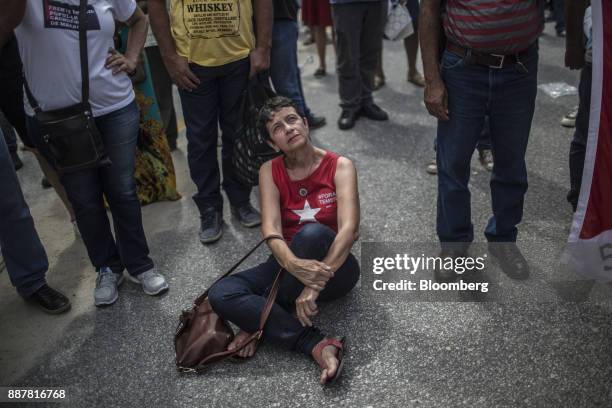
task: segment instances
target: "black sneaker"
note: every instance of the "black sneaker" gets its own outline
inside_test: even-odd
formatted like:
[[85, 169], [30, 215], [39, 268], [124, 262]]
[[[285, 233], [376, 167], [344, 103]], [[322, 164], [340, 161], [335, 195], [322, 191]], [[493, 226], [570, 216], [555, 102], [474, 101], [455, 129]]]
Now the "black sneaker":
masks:
[[220, 239], [222, 235], [222, 212], [213, 208], [211, 208], [204, 211], [201, 216], [201, 227], [199, 233], [199, 238], [202, 244], [206, 244], [214, 242]]
[[489, 242], [488, 247], [489, 253], [495, 257], [498, 262], [500, 267], [505, 274], [512, 279], [519, 280], [524, 280], [528, 278], [530, 273], [528, 263], [514, 242]]
[[249, 203], [239, 207], [233, 207], [232, 205], [231, 212], [235, 216], [242, 226], [249, 228], [259, 226], [261, 223], [261, 216], [259, 212]]
[[50, 314], [60, 314], [70, 309], [71, 305], [69, 299], [61, 293], [48, 286], [49, 285], [45, 284], [32, 295], [25, 299], [29, 302], [34, 304], [42, 310]]
[[388, 114], [377, 105], [373, 103], [369, 103], [362, 106], [361, 111], [361, 115], [366, 117], [372, 120], [380, 121], [384, 121], [388, 120]]
[[14, 165], [14, 169], [17, 170], [21, 169], [23, 167], [23, 163], [20, 158], [17, 152], [18, 151], [11, 151], [10, 154]]
[[310, 130], [314, 130], [320, 128], [326, 124], [326, 118], [322, 116], [318, 116], [311, 113], [309, 113], [306, 117], [308, 124]]

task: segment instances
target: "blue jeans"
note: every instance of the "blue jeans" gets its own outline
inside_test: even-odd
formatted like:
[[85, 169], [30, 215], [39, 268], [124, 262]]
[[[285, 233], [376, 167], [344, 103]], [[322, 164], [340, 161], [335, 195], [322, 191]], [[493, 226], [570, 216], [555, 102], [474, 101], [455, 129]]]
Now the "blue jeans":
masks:
[[278, 94], [291, 99], [296, 106], [300, 115], [304, 117], [310, 114], [305, 102], [297, 56], [298, 25], [296, 21], [285, 19], [280, 20], [274, 20], [272, 39], [270, 75], [275, 89]]
[[201, 82], [194, 91], [179, 90], [186, 127], [186, 135], [188, 143], [188, 161], [191, 177], [198, 190], [193, 198], [201, 214], [210, 207], [221, 211], [223, 206], [221, 191], [220, 174], [217, 153], [218, 127], [222, 130], [222, 153], [223, 187], [232, 206], [240, 206], [249, 203], [251, 188], [241, 184], [235, 176], [232, 161], [234, 144], [240, 122], [240, 107], [243, 93], [247, 87], [250, 64], [249, 57], [241, 60], [217, 67], [205, 67], [195, 64], [190, 64], [190, 68]]
[[[60, 179], [66, 190], [69, 199], [75, 211], [76, 221], [90, 259], [95, 268], [109, 267], [116, 273], [120, 273], [125, 269], [134, 276], [153, 268], [153, 262], [149, 257], [149, 251], [143, 227], [140, 204], [138, 200], [134, 175], [135, 167], [135, 152], [139, 129], [139, 112], [135, 100], [125, 107], [94, 119], [101, 133], [107, 153], [112, 163], [110, 166], [59, 175]], [[41, 135], [35, 118], [28, 117], [28, 131], [35, 144], [45, 156], [50, 157], [49, 153], [41, 139]], [[114, 239], [104, 203], [104, 196], [108, 201], [115, 231]]]
[[524, 68], [518, 64], [510, 64], [499, 69], [468, 63], [469, 55], [464, 58], [447, 51], [442, 55], [441, 74], [447, 90], [450, 121], [438, 121], [437, 142], [438, 191], [437, 220], [437, 233], [441, 242], [471, 242], [473, 238], [473, 226], [471, 220], [469, 181], [471, 156], [483, 129], [485, 117], [489, 117], [491, 144], [495, 162], [490, 183], [493, 215], [489, 220], [485, 233], [488, 241], [512, 242], [516, 240], [518, 226], [522, 217], [524, 197], [528, 187], [525, 154], [535, 105], [538, 56], [537, 46], [533, 46], [521, 59]]
[[[210, 304], [217, 314], [235, 324], [247, 333], [252, 333], [258, 330], [259, 318], [274, 279], [280, 267], [274, 257], [270, 256], [266, 262], [248, 270], [229, 276], [213, 286], [209, 293]], [[272, 309], [264, 330], [264, 338], [274, 344], [309, 355], [316, 344], [325, 337], [316, 327], [303, 327], [299, 321], [292, 313], [295, 307], [294, 302], [305, 286], [288, 272], [284, 272], [275, 304]], [[326, 255], [336, 235], [330, 228], [317, 223], [308, 223], [302, 227], [294, 237], [290, 245], [291, 250], [298, 258], [322, 260]], [[321, 293], [317, 301], [328, 301], [342, 297], [354, 287], [359, 278], [359, 266], [354, 256], [350, 253], [344, 264], [340, 267]]]
[[10, 155], [1, 130], [0, 131], [0, 247], [11, 282], [16, 288], [19, 294], [25, 297], [30, 296], [45, 284], [45, 275], [48, 268], [48, 260], [44, 249], [38, 235], [18, 181]]

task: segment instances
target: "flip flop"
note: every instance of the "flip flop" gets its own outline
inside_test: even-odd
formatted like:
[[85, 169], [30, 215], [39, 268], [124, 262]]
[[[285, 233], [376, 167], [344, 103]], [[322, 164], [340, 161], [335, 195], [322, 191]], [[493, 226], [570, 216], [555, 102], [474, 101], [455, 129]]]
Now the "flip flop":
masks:
[[338, 366], [335, 375], [332, 377], [327, 379], [325, 385], [334, 385], [341, 376], [344, 364], [344, 358], [346, 351], [346, 337], [326, 337], [314, 347], [312, 354], [314, 359], [321, 368], [326, 369], [327, 367], [324, 360], [322, 358], [322, 350], [327, 346], [332, 345], [338, 349], [336, 357], [338, 361]]
[[326, 76], [326, 70], [322, 68], [318, 68], [314, 73], [314, 76], [317, 77], [321, 77]]

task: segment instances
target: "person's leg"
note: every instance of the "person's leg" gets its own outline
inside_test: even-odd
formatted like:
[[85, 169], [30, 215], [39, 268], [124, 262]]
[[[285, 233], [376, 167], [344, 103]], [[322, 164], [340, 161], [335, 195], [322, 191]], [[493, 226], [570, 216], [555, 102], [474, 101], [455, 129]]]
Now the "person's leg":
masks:
[[69, 200], [65, 189], [60, 180], [60, 178], [57, 172], [45, 157], [36, 149], [32, 147], [31, 151], [34, 154], [45, 177], [54, 189], [64, 205], [69, 215], [71, 223], [76, 219], [72, 205]]
[[[374, 84], [374, 90], [378, 89], [384, 85], [386, 80], [384, 72], [383, 60], [383, 56], [384, 42], [383, 36], [381, 36], [381, 43], [380, 52], [378, 57], [377, 66], [375, 71]], [[384, 29], [387, 21], [388, 9], [389, 4], [388, 1], [382, 1], [381, 25]]]
[[218, 211], [222, 211], [223, 203], [220, 188], [220, 174], [217, 156], [218, 122], [218, 105], [219, 95], [217, 73], [217, 69], [190, 64], [190, 68], [201, 81], [198, 87], [192, 91], [179, 90], [186, 127], [188, 161], [191, 177], [196, 186], [197, 190], [193, 197], [201, 215], [211, 207]]
[[535, 105], [537, 89], [537, 73], [538, 53], [535, 47], [522, 60], [523, 67], [517, 64], [508, 66], [492, 73], [490, 115], [491, 142], [495, 160], [495, 164], [490, 184], [491, 188], [493, 216], [489, 220], [485, 232], [488, 242], [516, 242], [517, 226], [522, 218], [524, 197], [528, 186], [525, 156]]
[[127, 106], [96, 119], [96, 123], [102, 135], [107, 153], [113, 165], [99, 169], [104, 192], [107, 198], [113, 219], [116, 241], [122, 262], [129, 274], [135, 276], [153, 268], [153, 262], [150, 257], [142, 222], [141, 208], [138, 200], [134, 175], [135, 169], [135, 151], [139, 128], [139, 113], [137, 103], [133, 102]]
[[403, 40], [404, 48], [406, 53], [408, 69], [407, 76], [408, 81], [420, 86], [424, 86], [424, 80], [417, 68], [417, 60], [419, 44], [418, 25], [420, 9], [418, 0], [406, 0], [406, 7], [408, 10], [411, 17], [414, 33]]
[[152, 81], [164, 128], [165, 134], [171, 149], [176, 148], [178, 133], [176, 114], [173, 101], [172, 82], [163, 62], [158, 46], [145, 48], [147, 58], [149, 61], [149, 66], [152, 77]]
[[592, 73], [592, 65], [586, 65], [582, 68], [579, 87], [579, 104], [574, 135], [571, 142], [569, 156], [570, 178], [570, 188], [567, 198], [575, 212], [576, 210], [580, 193], [581, 185], [588, 135], [590, 111]]
[[[280, 267], [272, 256], [267, 262], [253, 269], [236, 274], [224, 279], [211, 288], [209, 299], [214, 310], [222, 316], [236, 324], [244, 331], [251, 333], [257, 330], [260, 315], [266, 300], [266, 296]], [[264, 331], [264, 337], [275, 344], [310, 355], [315, 345], [325, 337], [316, 327], [302, 327], [298, 319], [290, 313], [295, 307], [294, 303], [304, 286], [289, 273], [285, 272], [280, 283], [277, 299]], [[307, 224], [295, 235], [290, 247], [297, 256], [309, 259], [323, 259], [332, 244], [335, 234], [332, 230], [320, 224]], [[321, 294], [320, 301], [335, 299], [348, 293], [355, 285], [359, 277], [359, 267], [355, 258], [351, 254], [338, 270]]]
[[[245, 271], [230, 276], [215, 284], [209, 291], [208, 298], [213, 310], [223, 318], [235, 324], [244, 332], [253, 333], [258, 330], [260, 315], [265, 305], [267, 296], [276, 275], [280, 268], [272, 256], [267, 262]], [[316, 344], [325, 337], [318, 329], [311, 327], [303, 327], [297, 318], [276, 302], [272, 308], [264, 330], [264, 340], [290, 350], [296, 350], [305, 354], [309, 355]], [[286, 271], [282, 279], [287, 277]]]
[[553, 0], [553, 4], [554, 10], [553, 10], [555, 21], [555, 28], [557, 35], [561, 36], [565, 34], [565, 0]]
[[14, 130], [12, 125], [8, 121], [2, 112], [0, 110], [0, 128], [4, 135], [4, 139], [6, 143], [9, 153], [13, 154], [17, 152], [17, 138]]
[[0, 247], [11, 282], [19, 294], [28, 298], [45, 284], [45, 275], [49, 265], [47, 256], [35, 228], [34, 223], [20, 187], [7, 146], [0, 130], [0, 197]]
[[[98, 270], [102, 267], [109, 267], [116, 273], [120, 273], [124, 268], [118, 252], [104, 205], [103, 196], [103, 188], [99, 169], [90, 169], [61, 175], [60, 180], [65, 189], [75, 214], [77, 224], [92, 264]], [[46, 145], [43, 141], [41, 132], [36, 119], [27, 116], [28, 135], [41, 154], [49, 161], [52, 157]]]
[[359, 60], [360, 62], [360, 37], [362, 22], [358, 4], [332, 4], [332, 13], [336, 35], [337, 53], [337, 69], [340, 101], [340, 105], [343, 110], [354, 112], [358, 111], [360, 107], [361, 95], [361, 82]]
[[[320, 261], [324, 259], [328, 252], [335, 238], [336, 233], [328, 227], [318, 223], [308, 223], [303, 226], [295, 235], [290, 245], [292, 252], [298, 257], [304, 259], [315, 259]], [[359, 278], [360, 271], [358, 263], [351, 253], [340, 268], [335, 272], [334, 277], [330, 279], [320, 295], [319, 300], [326, 301], [339, 298], [347, 294], [356, 284]], [[283, 279], [280, 286], [278, 299], [277, 301], [287, 309], [292, 311], [295, 306], [294, 302], [305, 286], [298, 279], [288, 273]]]
[[232, 162], [234, 145], [236, 140], [238, 127], [240, 123], [240, 107], [244, 91], [248, 83], [248, 77], [250, 66], [250, 62], [248, 58], [234, 62], [223, 67], [223, 73], [219, 80], [219, 84], [218, 105], [220, 110], [219, 119], [219, 124], [222, 134], [222, 150], [223, 188], [227, 195], [232, 207], [241, 207], [249, 203], [250, 199], [251, 188], [245, 186], [239, 181], [234, 172], [234, 166]]
[[436, 144], [438, 180], [437, 217], [437, 233], [441, 242], [471, 242], [473, 238], [473, 226], [471, 220], [471, 209], [469, 183], [471, 158], [483, 127], [488, 95], [488, 87], [489, 69], [483, 66], [466, 64], [465, 59], [447, 51], [442, 55], [441, 66], [442, 77], [448, 93], [448, 105], [450, 121], [438, 121], [437, 139]]
[[382, 52], [382, 40], [384, 28], [381, 24], [383, 7], [381, 2], [369, 2], [367, 3], [358, 3], [357, 6], [362, 11], [359, 15], [362, 20], [361, 31], [354, 34], [359, 38], [359, 51], [358, 55], [359, 65], [360, 87], [361, 91], [360, 98], [360, 106], [373, 104], [372, 93], [374, 86], [374, 77], [379, 59]]
[[490, 129], [489, 118], [488, 114], [485, 118], [483, 127], [480, 138], [478, 140], [477, 145], [477, 149], [481, 152], [484, 150], [491, 150], [491, 140]]
[[301, 87], [300, 74], [298, 66], [297, 54], [298, 27], [296, 21], [286, 20], [275, 20], [273, 28], [271, 56], [270, 75], [275, 89], [278, 94], [291, 99], [298, 109], [298, 113], [303, 117], [307, 113]]
[[23, 85], [22, 66], [16, 41], [14, 38], [4, 47], [2, 56], [4, 65], [0, 78], [0, 109], [8, 121], [15, 129], [19, 137], [26, 147], [33, 152], [38, 162], [45, 177], [49, 181], [64, 204], [70, 216], [71, 222], [75, 219], [73, 210], [63, 186], [59, 181], [59, 176], [44, 156], [37, 151], [28, 133], [26, 125], [26, 117], [23, 105]]
[[315, 75], [324, 75], [326, 71], [326, 47], [327, 43], [326, 26], [313, 26], [314, 35], [317, 52], [319, 60], [319, 66]]

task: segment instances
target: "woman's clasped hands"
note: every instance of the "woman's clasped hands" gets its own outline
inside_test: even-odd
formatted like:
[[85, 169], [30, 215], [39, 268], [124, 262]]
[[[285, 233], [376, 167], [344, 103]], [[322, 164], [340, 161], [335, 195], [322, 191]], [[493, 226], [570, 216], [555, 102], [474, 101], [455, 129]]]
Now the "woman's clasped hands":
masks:
[[320, 292], [334, 275], [331, 267], [320, 261], [314, 260], [296, 258], [295, 260], [291, 261], [286, 269], [301, 282], [305, 285], [304, 289], [295, 301], [296, 307], [296, 315], [303, 326], [312, 326], [311, 318], [318, 313], [318, 308], [316, 302]]

